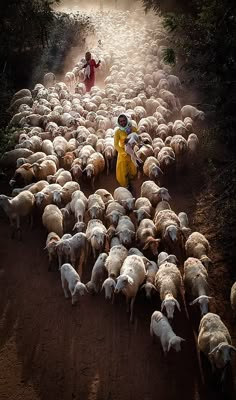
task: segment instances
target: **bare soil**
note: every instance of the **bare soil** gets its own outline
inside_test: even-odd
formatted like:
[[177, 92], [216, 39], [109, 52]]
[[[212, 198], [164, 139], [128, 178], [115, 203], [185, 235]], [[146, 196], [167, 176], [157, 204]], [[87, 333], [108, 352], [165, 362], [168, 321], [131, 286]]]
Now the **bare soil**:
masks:
[[[214, 389], [214, 385], [205, 384], [196, 346], [197, 329], [200, 318], [198, 310], [190, 307], [187, 314], [182, 303], [182, 312], [176, 314], [173, 325], [177, 334], [185, 339], [181, 353], [170, 352], [167, 357], [163, 356], [159, 343], [152, 343], [149, 331], [150, 317], [153, 311], [161, 308], [158, 296], [149, 304], [140, 292], [135, 304], [135, 323], [130, 325], [123, 296], [117, 297], [114, 305], [104, 300], [104, 293], [95, 296], [89, 295], [82, 297], [79, 305], [72, 308], [70, 300], [65, 299], [62, 291], [59, 272], [55, 270], [49, 272], [47, 255], [44, 249], [46, 233], [39, 220], [35, 222], [34, 230], [30, 231], [28, 225], [24, 224], [23, 240], [19, 241], [10, 239], [9, 224], [6, 218], [1, 213], [0, 226], [0, 361], [1, 368], [0, 381], [0, 400], [7, 400], [76, 400], [138, 400], [150, 400], [158, 398], [164, 400], [198, 400], [225, 399], [225, 395]], [[203, 193], [204, 181], [203, 174], [204, 164], [200, 168], [195, 166], [185, 175], [181, 172], [168, 178], [163, 183], [167, 186], [172, 197], [172, 207], [176, 212], [185, 211], [189, 216], [191, 227], [207, 234], [212, 245], [212, 257], [214, 265], [210, 273], [211, 291], [215, 298], [211, 303], [211, 311], [219, 313], [229, 328], [235, 345], [236, 330], [229, 304], [229, 293], [232, 276], [218, 242], [214, 219], [209, 221], [211, 203], [207, 189]], [[103, 187], [113, 192], [117, 185], [114, 172], [110, 176], [102, 175], [96, 183], [96, 188]], [[89, 259], [82, 276], [82, 282], [88, 282], [93, 264]], [[135, 195], [140, 196], [141, 177], [135, 184]], [[87, 195], [91, 193], [88, 185], [81, 186]], [[2, 185], [1, 192], [8, 192], [8, 186]], [[232, 386], [229, 397], [233, 399]], [[234, 372], [236, 365], [233, 361]]]

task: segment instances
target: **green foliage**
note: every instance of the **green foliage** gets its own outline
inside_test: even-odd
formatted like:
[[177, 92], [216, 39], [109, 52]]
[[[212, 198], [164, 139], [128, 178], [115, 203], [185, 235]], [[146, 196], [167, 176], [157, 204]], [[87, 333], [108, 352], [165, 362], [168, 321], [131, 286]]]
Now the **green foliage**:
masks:
[[[202, 99], [202, 103], [210, 105], [210, 111], [214, 110], [214, 130], [219, 139], [231, 146], [235, 144], [235, 130], [236, 116], [235, 112], [236, 104], [235, 86], [236, 66], [236, 4], [235, 0], [228, 0], [226, 3], [221, 0], [194, 0], [186, 2], [182, 1], [169, 2], [156, 0], [144, 0], [143, 2], [145, 9], [152, 9], [157, 12], [161, 11], [164, 15], [164, 25], [169, 33], [169, 42], [168, 47], [172, 47], [175, 51], [180, 71], [187, 71], [190, 89], [197, 90]], [[168, 48], [168, 52], [164, 56], [164, 61], [173, 64], [173, 55]], [[209, 109], [203, 107], [204, 111], [209, 111]], [[187, 80], [184, 81], [186, 86]]]
[[13, 149], [17, 141], [17, 131], [14, 129], [16, 128], [0, 128], [0, 157], [7, 151]]

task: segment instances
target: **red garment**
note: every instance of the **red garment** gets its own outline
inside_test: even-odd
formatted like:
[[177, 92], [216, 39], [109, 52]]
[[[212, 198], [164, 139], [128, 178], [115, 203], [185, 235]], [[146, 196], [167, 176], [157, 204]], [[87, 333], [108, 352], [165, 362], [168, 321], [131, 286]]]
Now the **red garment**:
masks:
[[90, 68], [90, 77], [85, 79], [84, 83], [86, 87], [86, 92], [90, 92], [91, 88], [94, 86], [95, 82], [95, 68], [98, 68], [99, 64], [100, 63], [96, 63], [94, 59], [92, 59], [86, 64], [89, 64]]

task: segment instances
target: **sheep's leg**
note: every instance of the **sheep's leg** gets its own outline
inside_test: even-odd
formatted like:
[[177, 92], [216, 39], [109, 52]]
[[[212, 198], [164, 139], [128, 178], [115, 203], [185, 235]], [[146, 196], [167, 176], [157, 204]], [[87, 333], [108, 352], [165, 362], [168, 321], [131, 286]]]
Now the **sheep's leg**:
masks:
[[70, 292], [68, 288], [67, 282], [66, 280], [62, 278], [61, 280], [62, 284], [62, 286], [64, 293], [66, 299], [67, 297], [67, 300], [70, 296]]
[[18, 240], [22, 240], [22, 232], [20, 226], [20, 218], [21, 217], [17, 216], [16, 221], [16, 228], [17, 232]]
[[130, 317], [130, 321], [132, 324], [133, 320], [133, 310], [135, 298], [134, 296], [131, 300], [130, 308], [131, 312]]
[[109, 161], [107, 158], [106, 162], [107, 170], [107, 175], [109, 175]]
[[58, 254], [58, 267], [59, 271], [62, 265], [62, 255]]

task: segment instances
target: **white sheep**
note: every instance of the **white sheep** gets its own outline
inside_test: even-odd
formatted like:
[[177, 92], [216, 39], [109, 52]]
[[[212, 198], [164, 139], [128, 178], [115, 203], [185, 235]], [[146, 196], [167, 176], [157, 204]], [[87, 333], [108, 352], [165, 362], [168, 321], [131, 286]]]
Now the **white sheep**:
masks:
[[184, 212], [179, 212], [178, 217], [180, 221], [180, 227], [183, 234], [184, 239], [186, 239], [190, 236], [191, 232], [191, 230], [189, 226], [189, 222], [187, 214]]
[[[4, 211], [8, 217], [10, 222], [10, 227], [12, 231], [11, 235], [13, 238], [16, 230], [19, 234], [19, 238], [21, 238], [20, 218], [23, 217], [29, 216], [31, 220], [31, 228], [33, 225], [33, 216], [32, 214], [35, 201], [34, 195], [29, 191], [25, 190], [13, 198], [9, 197], [5, 195], [0, 195], [0, 206]], [[16, 226], [14, 225], [16, 220]]]
[[126, 213], [124, 207], [114, 200], [115, 201], [110, 201], [107, 206], [105, 214], [106, 216], [106, 218], [111, 225], [117, 226], [119, 219], [121, 216], [125, 216]]
[[103, 224], [101, 220], [97, 219], [93, 219], [89, 221], [88, 222], [88, 223], [86, 231], [86, 236], [89, 244], [90, 244], [93, 254], [94, 259], [96, 258], [97, 252], [101, 253], [104, 249], [106, 244], [106, 239], [107, 229]]
[[[232, 344], [230, 334], [227, 328], [221, 319], [219, 315], [212, 313], [208, 313], [203, 316], [200, 322], [199, 328], [198, 343], [198, 347], [201, 352], [208, 358], [211, 364], [213, 373], [218, 369], [222, 370], [226, 367], [227, 364], [231, 362], [232, 352], [236, 352], [236, 348]], [[221, 380], [225, 379], [224, 378], [224, 369], [222, 373]]]
[[145, 197], [140, 197], [136, 199], [135, 204], [135, 210], [133, 211], [137, 218], [138, 223], [140, 223], [141, 220], [145, 218], [151, 218], [152, 214], [152, 206], [150, 201]]
[[142, 286], [141, 288], [145, 290], [146, 296], [147, 299], [151, 299], [152, 292], [157, 290], [155, 286], [155, 277], [158, 269], [157, 265], [154, 261], [150, 261], [150, 262], [147, 266], [146, 271], [147, 269], [146, 276], [146, 281]]
[[167, 189], [163, 187], [160, 187], [150, 180], [143, 182], [142, 186], [141, 187], [141, 197], [145, 197], [148, 198], [154, 208], [155, 208], [159, 201], [164, 200], [169, 201], [170, 199], [171, 198]]
[[193, 119], [191, 120], [199, 119], [203, 121], [205, 116], [203, 111], [198, 110], [196, 107], [190, 105], [186, 105], [181, 108], [181, 116], [184, 121], [184, 118], [189, 117]]
[[166, 261], [160, 265], [159, 269], [156, 274], [155, 279], [155, 285], [159, 292], [162, 303], [161, 306], [161, 311], [166, 310], [168, 319], [172, 320], [175, 310], [175, 306], [177, 306], [178, 310], [181, 311], [179, 303], [177, 297], [180, 292], [183, 285], [181, 274], [179, 270], [176, 265]]
[[168, 262], [169, 262], [176, 265], [178, 264], [178, 260], [176, 256], [172, 254], [169, 254], [163, 251], [158, 254], [158, 262], [157, 260], [158, 269], [163, 263]]
[[129, 190], [123, 187], [119, 187], [115, 189], [113, 194], [114, 200], [121, 204], [125, 209], [128, 213], [129, 212], [133, 211], [135, 200], [135, 199]]
[[77, 182], [71, 181], [67, 181], [59, 191], [55, 190], [53, 194], [53, 202], [59, 207], [65, 206], [71, 201], [73, 193], [78, 190], [80, 190], [80, 186]]
[[208, 295], [209, 290], [209, 286], [207, 281], [208, 277], [208, 274], [206, 269], [203, 265], [200, 260], [190, 257], [184, 262], [184, 273], [183, 280], [186, 291], [186, 293], [193, 297], [195, 299], [189, 304], [192, 305], [198, 303], [201, 311], [201, 317], [208, 312], [208, 305], [210, 297]]
[[126, 257], [120, 271], [120, 276], [118, 276], [117, 281], [115, 288], [115, 293], [119, 293], [121, 290], [125, 294], [126, 298], [127, 306], [127, 312], [129, 312], [129, 302], [131, 299], [130, 308], [130, 322], [133, 322], [133, 309], [134, 303], [138, 290], [140, 286], [144, 282], [146, 275], [146, 270], [143, 256], [131, 255]]
[[115, 280], [118, 276], [120, 272], [121, 267], [125, 259], [128, 255], [128, 250], [122, 245], [116, 245], [118, 246], [114, 246], [110, 249], [109, 254], [107, 258], [105, 263], [105, 267], [108, 273], [108, 277], [109, 277]]
[[93, 193], [95, 194], [91, 194], [88, 198], [88, 213], [91, 219], [98, 219], [103, 220], [104, 215], [105, 211], [105, 205], [100, 195]]
[[150, 329], [150, 333], [153, 338], [155, 336], [154, 335], [159, 338], [163, 349], [164, 354], [165, 354], [171, 350], [172, 347], [176, 352], [182, 351], [181, 350], [181, 342], [185, 341], [186, 340], [176, 335], [173, 330], [167, 318], [159, 311], [154, 311], [151, 317]]
[[35, 178], [39, 181], [40, 180], [47, 180], [47, 176], [49, 175], [53, 175], [56, 173], [57, 169], [57, 167], [54, 161], [45, 159], [39, 165], [39, 162], [32, 164], [32, 166]]
[[85, 285], [81, 282], [79, 274], [74, 269], [71, 264], [67, 263], [66, 263], [61, 266], [60, 270], [61, 274], [61, 278], [62, 288], [64, 292], [65, 298], [69, 298], [70, 294], [72, 298], [72, 305], [75, 305], [78, 301], [78, 296], [84, 295], [88, 291]]
[[90, 291], [97, 293], [100, 291], [105, 278], [107, 275], [107, 271], [105, 267], [105, 263], [108, 256], [107, 253], [101, 253], [98, 257], [93, 267], [90, 280], [86, 285], [87, 289]]
[[187, 240], [185, 244], [186, 256], [189, 257], [194, 257], [199, 259], [206, 268], [208, 268], [212, 263], [211, 259], [208, 256], [208, 255], [210, 251], [210, 245], [208, 241], [204, 235], [198, 232], [194, 232], [192, 233], [191, 233]]
[[125, 247], [129, 247], [131, 246], [133, 241], [135, 238], [135, 229], [134, 225], [129, 217], [125, 215], [126, 216], [121, 216], [119, 219], [118, 224], [116, 228], [116, 237], [117, 235], [120, 241]]
[[191, 133], [188, 137], [187, 140], [187, 146], [189, 154], [192, 157], [197, 155], [197, 151], [199, 146], [199, 141], [198, 137], [195, 133]]
[[104, 171], [105, 167], [105, 161], [103, 155], [99, 153], [95, 152], [95, 153], [91, 155], [88, 159], [87, 164], [83, 171], [88, 179], [91, 180], [92, 189], [95, 190], [94, 184], [95, 182], [96, 177]]
[[63, 233], [63, 217], [61, 212], [59, 208], [55, 205], [50, 204], [45, 207], [42, 217], [42, 222], [44, 226], [47, 230], [49, 232], [54, 232], [60, 237], [62, 237]]
[[154, 157], [148, 157], [145, 161], [143, 165], [143, 171], [145, 175], [149, 177], [149, 179], [154, 180], [154, 181], [159, 179], [161, 174], [162, 176], [163, 174], [163, 172], [161, 168], [160, 169], [160, 164], [158, 160]]
[[180, 227], [180, 222], [178, 217], [173, 210], [165, 209], [155, 213], [154, 222], [157, 230], [157, 234], [161, 237], [168, 251], [177, 251], [177, 249], [182, 250], [182, 233]]

